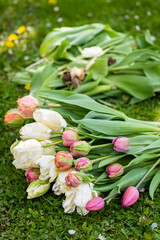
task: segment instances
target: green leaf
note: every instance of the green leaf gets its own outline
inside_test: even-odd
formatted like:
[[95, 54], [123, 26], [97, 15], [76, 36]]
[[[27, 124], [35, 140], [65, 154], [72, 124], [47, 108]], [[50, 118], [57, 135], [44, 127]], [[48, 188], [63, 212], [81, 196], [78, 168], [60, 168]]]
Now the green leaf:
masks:
[[100, 58], [97, 58], [95, 62], [90, 68], [91, 72], [92, 70], [93, 75], [93, 79], [96, 80], [106, 76], [108, 73], [108, 57], [105, 56], [104, 58], [104, 56]]
[[20, 72], [16, 73], [12, 80], [14, 82], [18, 83], [19, 84], [26, 85], [26, 84], [31, 82], [32, 80], [31, 74], [24, 69]]
[[120, 155], [116, 156], [118, 155], [111, 157], [110, 157], [100, 161], [99, 164], [99, 168], [107, 165], [119, 160], [120, 159], [127, 155], [128, 154], [122, 154], [124, 155]]
[[62, 41], [61, 45], [57, 47], [53, 53], [52, 52], [51, 56], [54, 60], [65, 59], [69, 60], [70, 59], [67, 53], [67, 51], [71, 46], [69, 42], [65, 40], [63, 41]]
[[[152, 96], [154, 96], [154, 93], [152, 83], [150, 79], [146, 77], [142, 76], [132, 75], [122, 74], [124, 75], [111, 75], [107, 76], [107, 82], [111, 83], [109, 84], [113, 84], [116, 86], [120, 89], [128, 93], [136, 98], [143, 100]], [[143, 88], [143, 92], [142, 90]]]
[[140, 123], [137, 122], [137, 123], [121, 121], [111, 121], [95, 119], [83, 119], [79, 121], [82, 126], [85, 126], [85, 128], [102, 133], [107, 135], [114, 136], [126, 136], [132, 134], [137, 134], [147, 132], [160, 132], [160, 129], [149, 125], [147, 125]]
[[95, 111], [101, 113], [108, 113], [112, 115], [118, 116], [123, 118], [126, 116], [122, 112], [115, 110], [107, 106], [105, 106], [95, 101], [91, 98], [85, 95], [81, 94], [77, 94], [75, 93], [62, 90], [52, 90], [48, 91], [41, 91], [40, 97], [44, 99], [49, 100], [52, 102], [57, 102], [62, 104], [63, 105], [71, 106], [75, 106], [90, 110]]
[[62, 41], [66, 40], [67, 41], [72, 45], [81, 45], [89, 41], [97, 34], [103, 30], [105, 26], [102, 24], [89, 24], [91, 25], [86, 25], [78, 27], [69, 28], [64, 31], [60, 28], [61, 29], [56, 29], [52, 32], [49, 33], [45, 38], [40, 48], [40, 52], [42, 56], [49, 54], [55, 49], [55, 47], [60, 45]]
[[153, 41], [151, 37], [150, 31], [147, 29], [145, 33], [145, 38], [146, 42], [150, 44], [151, 45], [153, 45]]
[[149, 191], [150, 197], [153, 199], [154, 194], [156, 190], [156, 189], [160, 183], [160, 169], [155, 175], [152, 180], [150, 184]]

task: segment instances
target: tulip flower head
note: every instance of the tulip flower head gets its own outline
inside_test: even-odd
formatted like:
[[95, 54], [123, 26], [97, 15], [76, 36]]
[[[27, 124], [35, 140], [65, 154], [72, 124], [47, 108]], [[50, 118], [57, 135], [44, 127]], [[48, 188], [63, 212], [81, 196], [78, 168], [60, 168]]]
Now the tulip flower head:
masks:
[[109, 165], [108, 165], [106, 170], [109, 178], [112, 178], [117, 177], [123, 174], [124, 170], [122, 165], [118, 163], [114, 162], [116, 163], [113, 163]]
[[32, 117], [33, 115], [33, 113], [35, 110], [40, 108], [40, 105], [39, 100], [29, 95], [25, 96], [20, 99], [19, 98], [17, 102], [18, 104], [18, 109], [22, 115], [22, 116], [27, 117]]
[[59, 171], [65, 171], [71, 168], [72, 166], [73, 161], [73, 157], [71, 153], [63, 151], [59, 151], [56, 156], [54, 160], [55, 162], [55, 164]]
[[71, 171], [65, 178], [65, 180], [66, 186], [71, 187], [77, 187], [82, 181], [82, 179], [77, 175], [75, 174], [78, 172], [74, 171]]
[[83, 157], [78, 159], [77, 159], [75, 167], [76, 172], [77, 171], [83, 171], [87, 172], [91, 170], [92, 168], [92, 162], [87, 158]]
[[131, 206], [133, 204], [138, 200], [139, 196], [139, 192], [136, 187], [132, 186], [131, 186], [127, 188], [122, 197], [121, 201], [121, 205], [125, 207]]
[[71, 151], [73, 156], [77, 157], [81, 157], [86, 156], [89, 152], [91, 148], [89, 144], [85, 141], [77, 141], [73, 143], [70, 147], [70, 151]]
[[129, 139], [125, 137], [120, 137], [122, 136], [115, 138], [112, 142], [114, 145], [114, 150], [118, 152], [126, 152], [128, 151], [130, 147], [129, 143]]
[[20, 112], [19, 113], [18, 109], [11, 109], [6, 113], [4, 121], [6, 125], [9, 125], [7, 126], [15, 128], [17, 127], [21, 127], [24, 122], [24, 119]]
[[69, 147], [75, 142], [78, 140], [78, 134], [77, 130], [70, 128], [68, 129], [66, 129], [63, 133], [62, 137], [63, 143], [63, 145]]
[[42, 180], [38, 179], [36, 180], [31, 183], [30, 184], [27, 189], [28, 190], [26, 190], [28, 194], [27, 198], [30, 199], [38, 197], [43, 195], [48, 191], [50, 187], [50, 182], [49, 184], [48, 180]]
[[103, 208], [105, 204], [104, 200], [102, 200], [104, 199], [100, 197], [97, 197], [93, 198], [87, 202], [86, 207], [85, 205], [86, 210], [91, 211], [97, 211]]
[[26, 177], [29, 184], [35, 180], [37, 180], [38, 179], [40, 174], [36, 172], [40, 171], [38, 170], [40, 169], [30, 169], [26, 171], [25, 174]]

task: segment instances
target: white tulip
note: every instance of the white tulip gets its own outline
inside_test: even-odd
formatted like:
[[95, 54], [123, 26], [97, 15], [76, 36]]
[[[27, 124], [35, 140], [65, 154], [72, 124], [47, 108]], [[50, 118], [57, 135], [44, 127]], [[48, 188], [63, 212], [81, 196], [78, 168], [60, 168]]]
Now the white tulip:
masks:
[[63, 118], [60, 114], [54, 111], [46, 109], [39, 109], [37, 110], [33, 113], [33, 117], [36, 122], [38, 122], [42, 123], [48, 127], [54, 132], [62, 132], [63, 130], [67, 125], [66, 121]]
[[[44, 147], [43, 150], [43, 155], [51, 155], [55, 156], [56, 152], [55, 149], [55, 145], [53, 145], [49, 147]], [[45, 140], [40, 142], [42, 146], [42, 147], [48, 144], [51, 144], [53, 142], [49, 140]]]
[[41, 158], [42, 154], [43, 154], [43, 150], [40, 143], [36, 140], [34, 139], [30, 139], [25, 141], [20, 141], [15, 147], [14, 144], [11, 146], [11, 152], [13, 155], [15, 160], [13, 161], [13, 165], [18, 169], [25, 169], [32, 168], [36, 167], [35, 161], [40, 158]]
[[57, 176], [58, 174], [58, 172], [54, 162], [54, 156], [50, 155], [43, 155], [42, 157], [35, 162], [36, 163], [39, 168], [40, 166], [40, 174], [39, 179], [41, 180], [45, 180], [49, 179], [49, 182], [53, 182]]
[[87, 48], [86, 48], [82, 50], [82, 57], [85, 58], [92, 58], [98, 56], [100, 56], [101, 55], [103, 51], [101, 47], [95, 46]]
[[76, 208], [78, 214], [82, 215], [86, 215], [89, 211], [86, 210], [85, 207], [88, 201], [92, 199], [93, 197], [97, 196], [97, 194], [94, 190], [93, 192], [93, 184], [89, 183], [84, 183], [84, 182], [79, 185], [79, 186], [74, 188], [70, 188], [70, 190], [65, 192], [66, 199], [64, 200], [62, 206], [63, 204], [64, 212], [67, 213], [71, 213], [75, 211]]
[[53, 186], [52, 189], [56, 195], [59, 195], [66, 192], [67, 191], [71, 189], [71, 188], [66, 186], [65, 182], [65, 178], [72, 169], [67, 170], [69, 171], [59, 172], [58, 176], [56, 180], [56, 182]]
[[48, 139], [52, 136], [51, 135], [52, 130], [43, 124], [38, 122], [33, 122], [35, 123], [30, 123], [23, 126], [20, 130], [21, 139], [29, 139], [44, 140]]

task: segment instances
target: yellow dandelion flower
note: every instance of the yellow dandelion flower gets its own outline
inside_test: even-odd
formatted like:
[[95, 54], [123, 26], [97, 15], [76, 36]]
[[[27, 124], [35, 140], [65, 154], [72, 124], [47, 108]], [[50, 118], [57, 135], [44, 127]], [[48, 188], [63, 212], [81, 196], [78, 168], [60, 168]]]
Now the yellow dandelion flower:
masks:
[[18, 40], [18, 36], [15, 34], [10, 34], [8, 37], [8, 39], [14, 41]]
[[57, 0], [48, 0], [48, 3], [51, 4], [56, 4], [57, 2]]
[[14, 47], [15, 44], [11, 41], [6, 41], [5, 43], [5, 47], [6, 45], [9, 49], [10, 48]]
[[26, 31], [26, 27], [24, 26], [20, 26], [17, 30], [18, 33], [21, 34], [25, 32]]
[[25, 85], [25, 88], [26, 90], [30, 90], [30, 83], [29, 83]]

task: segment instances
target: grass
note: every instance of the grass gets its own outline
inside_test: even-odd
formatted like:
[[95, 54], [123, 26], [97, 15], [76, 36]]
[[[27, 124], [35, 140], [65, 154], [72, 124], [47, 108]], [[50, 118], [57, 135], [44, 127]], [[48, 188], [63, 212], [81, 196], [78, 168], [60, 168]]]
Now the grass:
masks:
[[[157, 192], [154, 201], [149, 200], [147, 192], [141, 194], [139, 201], [130, 208], [124, 209], [120, 204], [120, 196], [99, 212], [93, 212], [84, 217], [79, 216], [75, 213], [71, 215], [65, 214], [61, 205], [63, 197], [55, 196], [52, 191], [41, 197], [33, 200], [26, 200], [26, 191], [27, 185], [23, 171], [15, 169], [12, 163], [12, 157], [9, 150], [10, 145], [13, 143], [18, 135], [18, 130], [10, 129], [3, 124], [3, 116], [7, 110], [16, 106], [16, 99], [28, 93], [23, 87], [15, 85], [11, 81], [12, 75], [21, 67], [25, 67], [35, 61], [39, 56], [38, 48], [44, 37], [53, 27], [68, 26], [73, 26], [95, 22], [109, 23], [115, 29], [121, 31], [131, 31], [135, 36], [138, 32], [139, 26], [143, 31], [148, 27], [157, 40], [157, 44], [160, 35], [159, 28], [159, 19], [160, 1], [142, 0], [137, 2], [132, 0], [128, 1], [124, 0], [114, 1], [108, 0], [59, 0], [57, 5], [59, 9], [58, 13], [54, 11], [55, 5], [49, 5], [47, 0], [38, 1], [32, 0], [22, 0], [6, 1], [2, 0], [0, 3], [0, 29], [1, 33], [0, 42], [22, 25], [34, 27], [36, 37], [26, 37], [23, 47], [17, 47], [12, 49], [12, 53], [7, 49], [2, 53], [0, 53], [0, 92], [1, 100], [0, 104], [1, 138], [0, 148], [1, 156], [0, 160], [1, 164], [0, 173], [0, 240], [17, 239], [45, 240], [52, 239], [58, 240], [65, 239], [97, 239], [100, 233], [108, 240], [119, 239], [128, 239], [132, 240], [143, 239], [151, 240], [160, 239], [160, 233], [159, 228], [151, 229], [151, 224], [155, 222], [160, 226], [159, 214], [160, 210], [159, 189]], [[133, 106], [127, 106], [124, 104], [118, 104], [117, 108], [124, 111], [128, 116], [145, 120], [150, 120], [159, 119], [159, 112], [160, 98], [157, 96], [153, 98]], [[72, 236], [67, 231], [72, 229], [77, 232]], [[63, 20], [60, 24], [56, 20], [62, 16]]]

